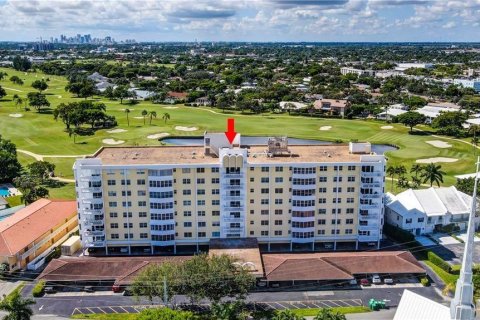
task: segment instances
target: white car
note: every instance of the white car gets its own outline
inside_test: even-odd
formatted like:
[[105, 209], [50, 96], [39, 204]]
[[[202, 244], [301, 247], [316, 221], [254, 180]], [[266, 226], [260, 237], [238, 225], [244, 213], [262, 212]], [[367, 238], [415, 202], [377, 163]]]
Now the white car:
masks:
[[394, 280], [391, 278], [385, 278], [384, 281], [385, 284], [394, 284]]
[[381, 279], [379, 275], [373, 275], [372, 278], [372, 283], [375, 284], [380, 284], [382, 283]]

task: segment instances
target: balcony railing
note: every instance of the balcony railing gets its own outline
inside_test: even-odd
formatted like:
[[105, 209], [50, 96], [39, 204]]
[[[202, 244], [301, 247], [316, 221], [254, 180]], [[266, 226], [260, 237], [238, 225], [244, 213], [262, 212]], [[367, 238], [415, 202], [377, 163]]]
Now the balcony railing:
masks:
[[241, 217], [237, 218], [229, 217], [224, 218], [220, 219], [224, 222], [229, 223], [242, 223], [244, 222], [244, 218]]
[[83, 233], [87, 236], [103, 236], [105, 235], [105, 231], [86, 231]]
[[366, 199], [374, 199], [381, 198], [382, 195], [380, 194], [361, 194], [360, 197]]
[[244, 173], [226, 173], [222, 175], [223, 177], [228, 178], [244, 178]]
[[222, 206], [222, 209], [225, 211], [242, 211], [244, 210], [244, 206]]
[[229, 190], [237, 190], [242, 189], [244, 188], [244, 184], [232, 185], [228, 184], [224, 184], [223, 187], [224, 189]]
[[104, 221], [102, 220], [91, 220], [85, 219], [83, 221], [85, 226], [86, 225], [93, 225], [97, 226], [104, 225]]
[[361, 183], [361, 187], [366, 188], [379, 188], [383, 186], [379, 183]]
[[361, 172], [361, 176], [370, 177], [381, 177], [383, 174], [380, 172]]

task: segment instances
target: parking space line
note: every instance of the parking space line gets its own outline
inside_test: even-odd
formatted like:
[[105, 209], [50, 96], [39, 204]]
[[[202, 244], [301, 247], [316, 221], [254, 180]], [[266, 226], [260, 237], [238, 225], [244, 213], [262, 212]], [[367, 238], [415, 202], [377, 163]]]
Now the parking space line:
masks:
[[72, 313], [72, 315], [77, 314], [84, 314], [77, 308], [75, 308]]
[[[281, 304], [277, 302], [273, 302], [276, 304], [280, 306], [281, 307], [280, 310], [287, 309], [289, 308], [287, 308]], [[273, 309], [277, 309], [279, 308], [275, 308]]]
[[271, 309], [276, 310], [276, 307], [269, 303], [266, 303]]
[[96, 313], [89, 308], [87, 307], [84, 309], [87, 309], [90, 313], [94, 314]]
[[123, 313], [130, 313], [128, 311], [121, 306], [117, 306], [125, 312]]
[[316, 304], [317, 303], [312, 302], [311, 302], [316, 308], [320, 308], [321, 307]]
[[328, 302], [337, 306], [338, 307], [342, 306], [341, 305], [332, 300], [328, 300]]
[[118, 313], [116, 310], [111, 307], [106, 307], [113, 311], [113, 313]]
[[302, 305], [304, 308], [308, 308], [308, 306], [300, 302], [297, 302], [297, 304]]
[[293, 306], [296, 309], [301, 309], [295, 305], [295, 302], [280, 302], [280, 304], [284, 305], [286, 309], [292, 309]]

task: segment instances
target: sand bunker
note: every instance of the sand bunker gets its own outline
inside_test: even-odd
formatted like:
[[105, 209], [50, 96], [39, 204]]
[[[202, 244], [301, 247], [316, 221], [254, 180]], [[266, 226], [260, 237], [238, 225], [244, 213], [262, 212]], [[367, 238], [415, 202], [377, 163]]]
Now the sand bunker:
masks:
[[144, 119], [144, 117], [134, 117], [134, 119]]
[[107, 133], [122, 133], [128, 131], [124, 129], [114, 129], [112, 130], [108, 130]]
[[171, 106], [162, 107], [165, 109], [176, 109], [180, 107], [177, 107]]
[[159, 133], [155, 134], [149, 135], [146, 137], [149, 139], [159, 139], [164, 137], [169, 136], [169, 133]]
[[393, 129], [393, 126], [387, 126], [389, 125], [385, 126], [382, 126], [381, 129], [390, 130], [388, 129]]
[[199, 129], [196, 127], [187, 127], [181, 126], [177, 126], [176, 125], [175, 130], [184, 131], [195, 131]]
[[448, 148], [452, 147], [452, 145], [444, 141], [438, 140], [430, 140], [432, 141], [427, 141], [425, 142], [435, 147], [440, 148]]
[[103, 139], [102, 141], [104, 144], [113, 145], [123, 144], [126, 141], [121, 140], [109, 139]]
[[333, 127], [331, 126], [321, 126], [319, 130], [323, 131], [327, 131], [331, 129]]
[[15, 113], [17, 114], [9, 114], [10, 117], [15, 118], [19, 118], [23, 117], [23, 114]]
[[437, 157], [433, 157], [435, 158], [419, 159], [415, 161], [418, 163], [437, 163], [439, 162], [450, 163], [458, 161], [459, 160], [455, 158]]
[[[119, 110], [124, 112], [126, 109], [119, 109]], [[136, 109], [129, 109], [130, 111], [134, 111]]]
[[63, 97], [60, 95], [58, 95], [57, 98], [61, 99]]

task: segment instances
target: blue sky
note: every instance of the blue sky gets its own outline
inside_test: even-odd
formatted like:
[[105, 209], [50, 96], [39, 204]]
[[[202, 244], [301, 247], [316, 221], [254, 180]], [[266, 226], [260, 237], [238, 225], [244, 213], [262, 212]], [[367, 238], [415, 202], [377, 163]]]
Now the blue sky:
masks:
[[42, 37], [46, 39], [64, 34], [69, 35], [89, 33], [97, 37], [110, 35], [119, 40], [133, 38], [139, 41], [240, 41], [426, 41], [469, 41], [480, 42], [480, 0], [162, 0], [59, 0], [0, 0], [0, 40], [32, 41]]

